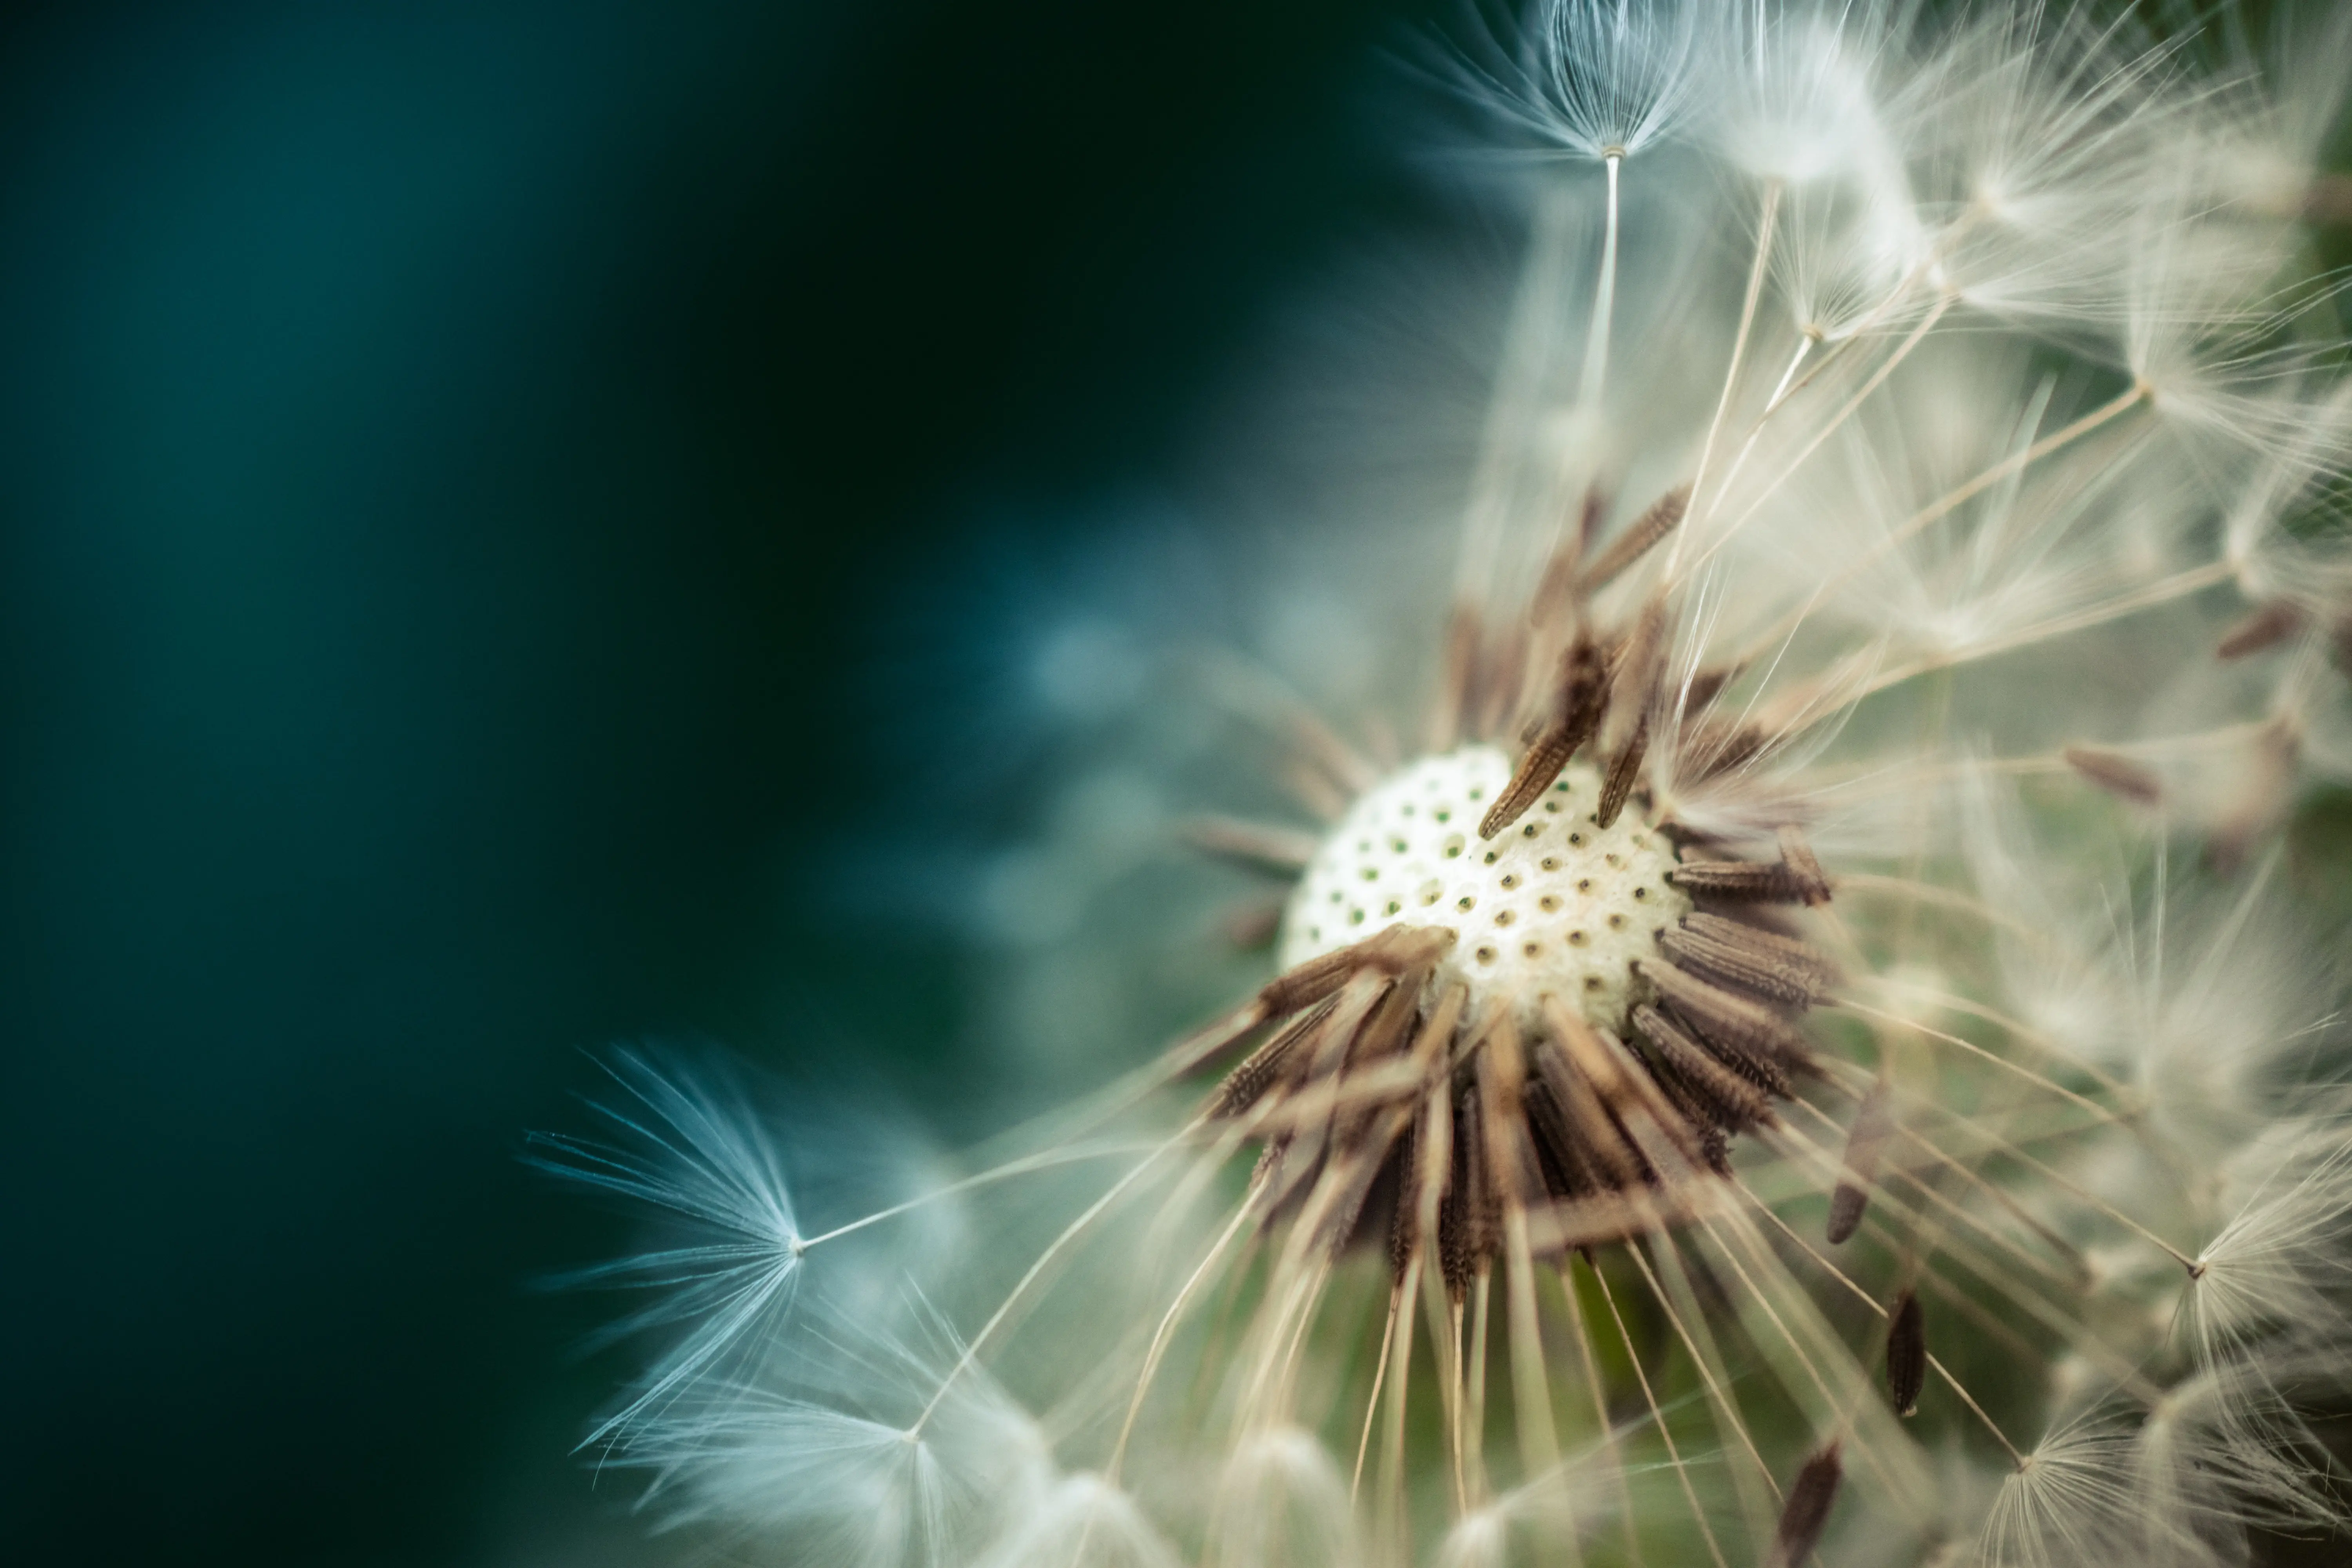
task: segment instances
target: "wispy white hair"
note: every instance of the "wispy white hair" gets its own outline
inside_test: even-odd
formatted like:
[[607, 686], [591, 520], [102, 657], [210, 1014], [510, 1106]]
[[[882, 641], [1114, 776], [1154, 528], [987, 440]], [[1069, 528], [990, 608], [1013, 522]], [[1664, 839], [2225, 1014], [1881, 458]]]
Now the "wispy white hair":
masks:
[[1690, 111], [1702, 62], [1700, 5], [1685, 0], [1544, 0], [1512, 45], [1487, 35], [1478, 54], [1463, 58], [1461, 78], [1475, 98], [1505, 121], [1533, 136], [1540, 143], [1591, 159], [1631, 156], [1674, 132]]

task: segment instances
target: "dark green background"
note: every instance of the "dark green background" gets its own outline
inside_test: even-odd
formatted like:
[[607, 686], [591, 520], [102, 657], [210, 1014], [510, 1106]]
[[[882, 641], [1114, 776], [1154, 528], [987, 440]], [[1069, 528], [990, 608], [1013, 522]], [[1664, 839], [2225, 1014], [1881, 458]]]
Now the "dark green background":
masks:
[[616, 1369], [566, 1358], [597, 1307], [529, 1292], [533, 1273], [617, 1247], [621, 1221], [541, 1188], [514, 1160], [525, 1127], [579, 1124], [585, 1048], [616, 1037], [703, 1032], [778, 1062], [794, 1040], [851, 1041], [911, 1072], [960, 1027], [955, 947], [920, 922], [877, 931], [831, 907], [829, 824], [894, 752], [869, 668], [900, 657], [908, 585], [994, 550], [1054, 550], [1108, 492], [1150, 479], [1223, 381], [1244, 376], [1270, 305], [1356, 233], [1417, 199], [1382, 137], [1375, 48], [1401, 38], [1394, 5], [1223, 0], [1182, 6], [410, 4], [16, 9], [0, 39], [0, 635], [5, 648], [0, 1123], [7, 1237], [0, 1269], [0, 1552], [28, 1561], [506, 1563], [620, 1561], [638, 1528], [565, 1452]]

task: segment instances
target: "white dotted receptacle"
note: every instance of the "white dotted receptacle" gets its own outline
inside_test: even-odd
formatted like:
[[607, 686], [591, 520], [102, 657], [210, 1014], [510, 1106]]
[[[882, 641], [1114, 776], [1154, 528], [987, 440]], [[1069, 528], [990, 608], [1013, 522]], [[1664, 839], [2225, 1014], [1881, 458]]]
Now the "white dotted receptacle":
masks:
[[1594, 825], [1601, 781], [1593, 768], [1574, 763], [1528, 812], [1491, 840], [1479, 839], [1476, 827], [1511, 777], [1510, 763], [1500, 751], [1479, 745], [1414, 762], [1368, 790], [1324, 839], [1286, 910], [1278, 954], [1285, 969], [1402, 923], [1448, 928], [1458, 936], [1441, 973], [1468, 982], [1475, 1004], [1507, 996], [1531, 1016], [1546, 993], [1578, 1003], [1587, 1018], [1618, 1030], [1633, 1000], [1629, 963], [1655, 952], [1655, 935], [1691, 910], [1691, 901], [1667, 880], [1674, 850], [1631, 804], [1607, 830]]

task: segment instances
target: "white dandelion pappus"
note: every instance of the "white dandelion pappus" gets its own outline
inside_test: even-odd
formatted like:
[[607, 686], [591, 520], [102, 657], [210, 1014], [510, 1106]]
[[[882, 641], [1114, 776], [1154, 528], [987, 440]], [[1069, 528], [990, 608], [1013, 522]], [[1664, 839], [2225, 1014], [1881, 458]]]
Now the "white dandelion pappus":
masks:
[[985, 1568], [1028, 1568], [1032, 1564], [1088, 1564], [1092, 1568], [1180, 1568], [1181, 1560], [1160, 1537], [1130, 1498], [1093, 1473], [1063, 1478], [1042, 1503], [992, 1547], [982, 1561]]
[[565, 1134], [533, 1134], [527, 1163], [572, 1184], [650, 1208], [696, 1233], [682, 1242], [571, 1274], [564, 1283], [658, 1291], [650, 1304], [616, 1322], [605, 1337], [613, 1340], [674, 1322], [692, 1325], [645, 1379], [641, 1393], [593, 1433], [591, 1443], [611, 1439], [705, 1379], [727, 1377], [745, 1342], [773, 1327], [791, 1303], [805, 1245], [771, 1128], [747, 1103], [741, 1086], [720, 1069], [692, 1070], [637, 1049], [614, 1050], [602, 1066], [628, 1100], [596, 1108], [628, 1141], [617, 1145]]
[[[691, 1516], [726, 1520], [787, 1562], [1129, 1563], [2235, 1563], [2259, 1531], [2341, 1531], [2351, 1517], [2312, 1414], [2352, 1389], [2352, 1098], [2343, 1090], [2345, 980], [2275, 848], [2301, 787], [2343, 758], [2352, 557], [2337, 503], [2352, 457], [2343, 335], [2295, 201], [2214, 199], [2215, 150], [2333, 121], [2317, 71], [2264, 75], [2243, 48], [2017, 4], [1944, 25], [1904, 5], [1699, 7], [1550, 0], [1457, 74], [1491, 110], [1526, 236], [1518, 280], [1472, 316], [1498, 337], [1483, 408], [1397, 396], [1364, 425], [1312, 487], [1271, 475], [1286, 515], [1230, 534], [1236, 650], [1142, 659], [1155, 789], [1201, 792], [1191, 843], [1240, 868], [1272, 955], [1230, 1010], [1072, 1106], [980, 1152], [941, 1198], [968, 1197], [969, 1236], [889, 1258], [905, 1305], [886, 1312], [871, 1260], [792, 1239], [799, 1307], [739, 1334], [728, 1289], [683, 1296], [664, 1401], [625, 1420], [618, 1443]], [[1118, 875], [1001, 948], [1012, 1033], [1097, 1040], [1106, 1063], [1158, 1020], [1025, 984], [1020, 969], [1104, 927], [1159, 933], [1085, 945], [1087, 964], [1167, 973], [1215, 922], [1184, 883]], [[759, 1145], [740, 1136], [685, 1147], [733, 1177], [591, 1182], [727, 1218], [763, 1185]], [[1131, 762], [1072, 775], [1040, 817], [1069, 824]], [[853, 1222], [880, 1229], [923, 1211], [909, 1199]]]
[[2352, 212], [2352, 183], [2324, 166], [2327, 142], [2342, 123], [2347, 72], [2352, 72], [2352, 16], [2339, 7], [2290, 5], [2273, 16], [2266, 38], [2254, 37], [2238, 14], [2225, 9], [2199, 37], [2210, 42], [2220, 110], [2200, 123], [2194, 152], [2216, 198], [2271, 217], [2311, 216], [2340, 220]]
[[1678, 0], [1565, 0], [1543, 6], [1513, 40], [1484, 36], [1478, 54], [1460, 58], [1464, 87], [1541, 142], [1593, 161], [1622, 160], [1669, 135], [1694, 102], [1706, 39], [1701, 36], [1702, 7]]
[[730, 1533], [787, 1539], [810, 1560], [885, 1567], [964, 1563], [1047, 1505], [1055, 1481], [1046, 1444], [1035, 1423], [983, 1374], [967, 1372], [943, 1392], [939, 1383], [961, 1347], [932, 1325], [925, 1345], [898, 1341], [840, 1314], [813, 1310], [795, 1320], [793, 1337], [766, 1345], [760, 1362], [727, 1380], [708, 1380], [627, 1428], [605, 1463], [649, 1473], [648, 1500], [674, 1524], [711, 1522]]

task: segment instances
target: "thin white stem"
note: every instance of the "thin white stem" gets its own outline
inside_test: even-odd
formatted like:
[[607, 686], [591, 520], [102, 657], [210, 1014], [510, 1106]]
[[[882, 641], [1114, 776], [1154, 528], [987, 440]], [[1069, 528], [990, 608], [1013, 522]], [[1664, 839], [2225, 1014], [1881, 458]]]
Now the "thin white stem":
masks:
[[1175, 1328], [1198, 1288], [1207, 1278], [1240, 1230], [1256, 1211], [1253, 1203], [1238, 1205], [1233, 1217], [1182, 1286], [1159, 1324], [1147, 1352], [1130, 1404], [1105, 1471], [1106, 1482], [1116, 1486], [1123, 1458], [1139, 1415]]
[[1449, 1296], [1445, 1321], [1445, 1378], [1449, 1396], [1444, 1403], [1456, 1518], [1468, 1514], [1470, 1499], [1465, 1457], [1464, 1414], [1465, 1394], [1464, 1381], [1463, 1329], [1464, 1303], [1460, 1298]]
[[[1738, 328], [1719, 396], [1691, 484], [1690, 494], [1695, 504], [1704, 493], [1703, 489], [1712, 455], [1733, 396], [1750, 338], [1769, 257], [1783, 186], [1777, 179], [1766, 184], [1756, 247]], [[1664, 569], [1666, 579], [1672, 580], [1685, 540], [1689, 537], [1696, 519], [1674, 532]]]
[[[1876, 989], [1926, 999], [1947, 1010], [1960, 1012], [1995, 1026], [2007, 1035], [2088, 1076], [2128, 1105], [2136, 1108], [2126, 1115], [2137, 1114], [2137, 1091], [2088, 1061], [2066, 1049], [2049, 1036], [1996, 1009], [1953, 994], [1892, 976], [1869, 976], [1866, 981]], [[2026, 929], [2036, 937], [2044, 934]]]
[[[1797, 347], [1759, 419], [1759, 425], [1779, 408], [1790, 391], [1797, 374], [1821, 339], [1811, 331], [1801, 331]], [[1753, 447], [1753, 433], [1748, 446]]]
[[1874, 554], [1902, 542], [1948, 513], [1990, 486], [2139, 405], [2151, 393], [2144, 383], [2136, 384], [2125, 394], [1992, 466], [1926, 507], [1894, 530], [1874, 547]]
[[1381, 1400], [1404, 1299], [1402, 1284], [1392, 1285], [1381, 1346], [1376, 1358], [1373, 1381], [1366, 1401], [1365, 1414], [1350, 1482], [1349, 1495], [1351, 1505], [1358, 1497], [1374, 1425], [1381, 1407]]
[[[1963, 649], [1941, 651], [1864, 677], [1861, 672], [1883, 644], [1862, 647], [1832, 669], [1779, 699], [1768, 714], [1767, 727], [1783, 742], [1826, 721], [1843, 719], [1867, 699], [1920, 676], [1961, 668], [1999, 655], [2109, 623], [2180, 599], [2227, 580], [2237, 569], [2225, 559], [2182, 571], [2133, 593]], [[1820, 596], [1819, 589], [1795, 615], [1801, 621]], [[1839, 695], [1839, 687], [1850, 681], [1851, 689]]]
[[[2042, 1280], [2062, 1296], [2081, 1290], [2082, 1279], [2057, 1269], [1965, 1204], [1948, 1195], [1906, 1163], [1882, 1162], [1881, 1172], [1864, 1184], [1870, 1192], [1885, 1195], [1887, 1203], [1901, 1205], [1904, 1213], [1924, 1231], [1927, 1210], [1896, 1198], [1890, 1183], [1898, 1177], [1917, 1193], [1919, 1198]], [[1972, 1180], [1981, 1180], [1907, 1128], [1895, 1129], [1907, 1144], [1917, 1146], [1940, 1164]], [[1790, 1101], [1818, 1121], [1828, 1133], [1844, 1132], [1836, 1121], [1806, 1100]], [[1827, 1147], [1806, 1138], [1791, 1126], [1787, 1134], [1830, 1156]], [[1841, 1181], [1852, 1179], [1852, 1173], [1842, 1161], [1837, 1163]]]
[[1619, 245], [1620, 211], [1619, 188], [1622, 154], [1612, 153], [1604, 160], [1607, 182], [1607, 209], [1601, 264], [1580, 384], [1579, 405], [1587, 411], [1597, 408], [1605, 381], [1610, 350]]
[[[1548, 1471], [1559, 1463], [1559, 1454], [1537, 1308], [1533, 1262], [1525, 1208], [1515, 1203], [1506, 1211], [1506, 1264], [1507, 1321], [1514, 1398], [1523, 1470], [1530, 1474]], [[1567, 1534], [1570, 1556], [1580, 1562], [1572, 1528]]]
[[1465, 1438], [1466, 1481], [1471, 1498], [1481, 1505], [1493, 1495], [1484, 1453], [1486, 1412], [1492, 1270], [1478, 1273], [1471, 1287], [1471, 1331], [1465, 1366], [1465, 1402], [1467, 1410]]
[[1902, 1015], [1877, 1008], [1846, 996], [1832, 1003], [1840, 1010], [1858, 1014], [1965, 1052], [2016, 1076], [2038, 1089], [2068, 1100], [2104, 1120], [2114, 1114], [2112, 1110], [2047, 1078], [1970, 1041]]
[[[2146, 1226], [2012, 1143], [1984, 1128], [1962, 1121], [1973, 1134], [1984, 1140], [1992, 1150], [2024, 1164], [2084, 1204], [2159, 1248], [2193, 1275], [2197, 1270], [2197, 1261]], [[2105, 1109], [1966, 1040], [1896, 1016], [1861, 1007], [1865, 1012], [1944, 1043], [1958, 1046], [2041, 1087], [2105, 1116]]]
[[[1764, 1201], [1742, 1183], [1738, 1185], [1754, 1208], [1777, 1227], [1785, 1237], [1884, 1321], [1887, 1316], [1886, 1309], [1778, 1215]], [[1944, 1364], [1931, 1354], [1927, 1359], [1941, 1379], [1966, 1405], [2015, 1463], [2022, 1464], [2022, 1456], [1990, 1416]]]
[[2048, 934], [2041, 928], [1963, 892], [1911, 879], [1871, 873], [1842, 873], [1836, 881], [1838, 892], [1874, 892], [1963, 913], [2019, 936], [2040, 939]]
[[1569, 1312], [1570, 1336], [1578, 1350], [1583, 1378], [1593, 1409], [1595, 1421], [1618, 1490], [1621, 1523], [1628, 1563], [1642, 1564], [1637, 1522], [1619, 1435], [1610, 1416], [1605, 1390], [1570, 1264], [1563, 1259], [1557, 1267], [1557, 1279]]
[[[1690, 1358], [1719, 1426], [1727, 1427], [1737, 1437], [1777, 1504], [1782, 1498], [1781, 1489], [1755, 1445], [1748, 1427], [1727, 1389], [1728, 1378], [1710, 1334], [1702, 1346], [1638, 1245], [1629, 1241], [1623, 1251], [1636, 1264], [1655, 1301]], [[1652, 1244], [1664, 1249], [1673, 1246], [1664, 1228], [1652, 1231]], [[1706, 1333], [1704, 1319], [1693, 1312], [1691, 1321], [1702, 1335]]]
[[[1726, 1244], [1711, 1219], [1702, 1216], [1697, 1223], [1710, 1238], [1780, 1341], [1787, 1346], [1806, 1379], [1821, 1400], [1824, 1412], [1835, 1412], [1844, 1403], [1812, 1355], [1731, 1247]], [[1745, 1242], [1750, 1238], [1744, 1227], [1733, 1223], [1737, 1211], [1726, 1211], [1723, 1216], [1735, 1237]], [[1783, 1388], [1794, 1396], [1800, 1392], [1786, 1370], [1776, 1366], [1773, 1370]], [[1749, 1251], [1761, 1272], [1772, 1260], [1769, 1252], [1759, 1247]], [[1861, 1458], [1878, 1468], [1878, 1457], [1864, 1447]], [[1748, 1336], [1759, 1351], [1763, 1350], [1762, 1338], [1748, 1328]], [[1801, 1300], [1791, 1293], [1790, 1300]]]
[[1690, 1481], [1687, 1469], [1641, 1361], [1614, 1296], [1604, 1276], [1595, 1268], [1591, 1269], [1653, 1419], [1683, 1490], [1693, 1517], [1717, 1568], [1728, 1568], [1726, 1560]]
[[[1956, 1233], [1946, 1231], [1938, 1250], [2063, 1342], [2071, 1344], [2137, 1398], [2152, 1399], [2157, 1395], [2151, 1384], [2125, 1357], [2105, 1343], [2089, 1325], [2071, 1319], [2031, 1284]], [[1837, 1180], [1847, 1169], [1835, 1152], [1801, 1133], [1792, 1122], [1783, 1122], [1773, 1144], [1784, 1155], [1813, 1165], [1827, 1179]], [[1896, 1245], [1876, 1215], [1883, 1205], [1916, 1231], [1925, 1227], [1926, 1216], [1881, 1183], [1874, 1183], [1873, 1203], [1863, 1222], [1867, 1230]], [[1948, 1290], [1960, 1301], [1969, 1301], [1969, 1293], [1952, 1288], [1931, 1269], [1919, 1278], [1940, 1293]], [[1805, 1108], [1834, 1131], [1837, 1125], [1815, 1107]], [[2009, 1331], [1996, 1320], [1987, 1321], [1988, 1331]], [[2079, 1293], [2072, 1293], [2067, 1300], [2079, 1301]]]
[[1055, 1258], [1181, 1139], [1181, 1134], [1139, 1163], [1093, 1204], [1045, 1247], [966, 1347], [907, 1433], [909, 1441], [919, 1436], [957, 1379], [974, 1363], [979, 1353], [1032, 1285], [1038, 1279]]
[[1927, 335], [1954, 302], [1952, 295], [1943, 294], [1896, 349], [1799, 452], [1783, 469], [1691, 564], [1692, 572], [1704, 565], [1763, 505], [1786, 479], [1813, 454], [1885, 381]]
[[1777, 626], [1760, 640], [1777, 641], [1818, 602], [1850, 581], [1891, 551], [1993, 485], [2137, 407], [2147, 398], [2150, 389], [2142, 383], [2063, 427], [1999, 461], [1925, 506], [1888, 531], [1822, 584], [1791, 620]]
[[1264, 1005], [1255, 998], [1165, 1048], [1155, 1058], [1073, 1104], [990, 1138], [971, 1152], [1044, 1144], [1065, 1145], [1146, 1100], [1171, 1083], [1199, 1069], [1266, 1021]]
[[1708, 510], [1727, 493], [1759, 444], [1766, 424], [1778, 410], [1790, 392], [1790, 384], [1818, 340], [1810, 332], [1801, 337], [1798, 346], [1766, 406], [1752, 424], [1739, 450], [1719, 482]]
[[938, 1201], [1003, 1180], [1065, 1164], [1160, 1148], [1157, 1143], [1128, 1142], [1049, 1151], [992, 1168], [876, 1212], [821, 1234], [797, 1241], [792, 1248], [796, 1255]]
[[[1906, 1459], [1909, 1449], [1897, 1435], [1891, 1417], [1870, 1394], [1865, 1375], [1809, 1293], [1737, 1206], [1724, 1206], [1696, 1222], [1751, 1295], [1823, 1403], [1815, 1430], [1825, 1433], [1843, 1431], [1860, 1437], [1850, 1451], [1916, 1519], [1924, 1520], [1924, 1480]], [[1799, 1395], [1796, 1382], [1785, 1368], [1774, 1367], [1777, 1379], [1792, 1396]], [[1785, 1318], [1756, 1275], [1770, 1285], [1788, 1308]], [[1749, 1341], [1768, 1355], [1762, 1339], [1750, 1329]], [[1739, 1261], [1741, 1252], [1755, 1268], [1756, 1277]], [[1737, 1247], [1726, 1243], [1724, 1230], [1728, 1231]]]
[[2174, 574], [2132, 595], [1993, 640], [1971, 649], [1919, 659], [1879, 675], [1855, 694], [1853, 702], [1925, 673], [1956, 667], [2115, 620], [2185, 596], [2229, 579], [2237, 569], [2225, 560]]
[[[1244, 1431], [1252, 1426], [1272, 1427], [1288, 1415], [1296, 1402], [1296, 1371], [1305, 1337], [1313, 1323], [1330, 1276], [1329, 1261], [1325, 1258], [1300, 1270], [1267, 1324], [1265, 1352], [1237, 1413], [1237, 1427]], [[1271, 1413], [1263, 1422], [1252, 1419], [1258, 1410]]]
[[1418, 1249], [1410, 1259], [1397, 1290], [1403, 1332], [1395, 1344], [1393, 1374], [1387, 1391], [1387, 1405], [1383, 1418], [1383, 1464], [1380, 1488], [1380, 1512], [1383, 1518], [1393, 1518], [1400, 1540], [1410, 1540], [1410, 1513], [1403, 1484], [1405, 1451], [1405, 1424], [1412, 1355], [1414, 1299], [1419, 1290], [1423, 1261]]
[[[1730, 485], [1757, 447], [1765, 425], [1786, 401], [1803, 390], [1838, 361], [1843, 352], [1895, 310], [1923, 279], [1936, 258], [1929, 258], [1913, 268], [1878, 304], [1832, 339], [1830, 352], [1800, 381], [1796, 375], [1817, 344], [1825, 340], [1822, 328], [1810, 323], [1801, 328], [1799, 344], [1767, 405], [1751, 426], [1739, 453], [1719, 486], [1717, 500], [1729, 491]], [[1952, 294], [1941, 294], [1926, 321], [1896, 353], [1897, 363], [1953, 302]], [[1954, 244], [1974, 221], [1973, 213], [1956, 223], [1941, 244]], [[1852, 404], [1832, 422], [1832, 428], [1853, 411]], [[1801, 464], [1813, 448], [1809, 447], [1797, 461]]]

